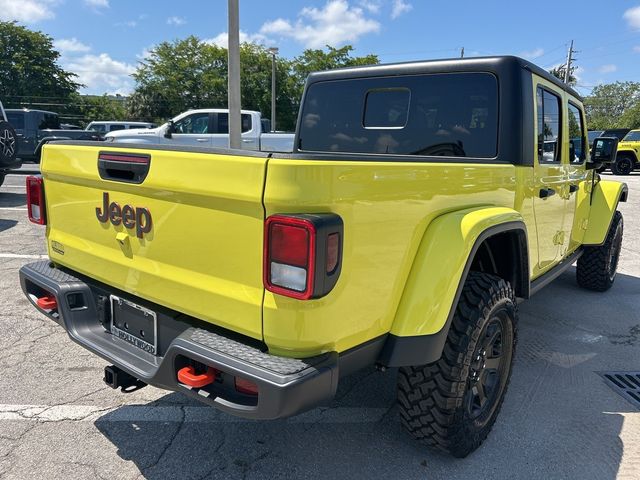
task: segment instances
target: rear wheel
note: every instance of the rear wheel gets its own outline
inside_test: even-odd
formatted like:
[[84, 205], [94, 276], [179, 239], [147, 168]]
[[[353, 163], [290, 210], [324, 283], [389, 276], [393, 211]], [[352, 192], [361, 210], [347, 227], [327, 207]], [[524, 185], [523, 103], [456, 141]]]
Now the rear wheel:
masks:
[[470, 272], [461, 294], [440, 360], [430, 365], [400, 368], [398, 380], [398, 397], [401, 421], [409, 433], [424, 444], [443, 450], [457, 457], [464, 457], [479, 447], [490, 431], [500, 410], [509, 381], [516, 340], [517, 309], [513, 290], [509, 284], [497, 276], [478, 272]]
[[634, 167], [634, 159], [630, 155], [626, 154], [618, 154], [615, 162], [611, 165], [611, 169], [614, 174], [619, 175], [629, 175], [633, 171]]
[[603, 292], [611, 288], [615, 280], [621, 247], [623, 234], [623, 218], [620, 212], [616, 211], [603, 245], [584, 248], [583, 255], [578, 259], [576, 272], [577, 282], [580, 287], [591, 290]]

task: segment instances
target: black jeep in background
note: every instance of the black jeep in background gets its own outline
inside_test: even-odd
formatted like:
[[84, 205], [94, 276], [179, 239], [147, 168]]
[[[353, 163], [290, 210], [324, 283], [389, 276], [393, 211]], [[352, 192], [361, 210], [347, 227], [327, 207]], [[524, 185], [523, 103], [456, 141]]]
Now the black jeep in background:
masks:
[[9, 122], [17, 132], [17, 156], [23, 160], [39, 163], [43, 145], [53, 140], [102, 140], [97, 132], [73, 129], [62, 130], [58, 114], [48, 111], [28, 109], [7, 109], [6, 114]]
[[8, 123], [2, 103], [0, 101], [0, 185], [4, 183], [5, 176], [10, 170], [18, 168], [21, 166], [21, 161], [16, 157], [17, 140], [16, 133], [13, 127]]

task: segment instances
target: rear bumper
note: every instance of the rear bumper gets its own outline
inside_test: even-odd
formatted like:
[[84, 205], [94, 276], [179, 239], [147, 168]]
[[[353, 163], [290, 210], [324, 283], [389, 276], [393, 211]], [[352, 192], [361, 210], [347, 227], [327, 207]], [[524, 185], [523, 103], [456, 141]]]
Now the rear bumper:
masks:
[[[268, 354], [253, 340], [234, 336], [231, 332], [215, 331], [207, 324], [140, 299], [54, 267], [47, 260], [23, 266], [20, 270], [20, 279], [23, 291], [35, 307], [64, 328], [72, 340], [147, 384], [170, 390], [179, 391], [233, 415], [256, 419], [272, 419], [286, 417], [308, 410], [333, 398], [338, 384], [340, 364], [345, 374], [375, 361], [384, 341], [382, 337], [341, 355], [332, 352], [311, 358], [299, 359], [280, 357]], [[111, 292], [158, 312], [158, 355], [153, 355], [138, 348], [113, 335], [108, 330], [108, 302], [103, 301]], [[177, 371], [191, 361], [196, 361], [222, 372], [219, 380], [203, 388], [192, 388], [177, 381]], [[240, 377], [257, 384], [258, 396], [239, 393], [234, 388], [234, 377]], [[57, 310], [47, 311], [37, 306], [36, 299], [46, 295], [56, 296]]]

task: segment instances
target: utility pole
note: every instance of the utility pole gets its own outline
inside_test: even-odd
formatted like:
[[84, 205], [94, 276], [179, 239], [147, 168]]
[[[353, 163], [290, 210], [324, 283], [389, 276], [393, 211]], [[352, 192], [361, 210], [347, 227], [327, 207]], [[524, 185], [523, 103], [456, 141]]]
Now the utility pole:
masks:
[[239, 0], [228, 0], [228, 97], [229, 119], [229, 148], [241, 149], [241, 101], [240, 78], [240, 56], [239, 33]]
[[567, 55], [566, 67], [565, 72], [565, 76], [564, 80], [566, 84], [569, 84], [570, 76], [571, 66], [573, 51], [573, 40], [571, 40], [570, 46]]
[[271, 104], [271, 131], [276, 132], [276, 56], [280, 50], [276, 47], [272, 47], [268, 49], [272, 56], [272, 81]]
[[460, 58], [464, 58], [464, 50], [465, 50], [463, 46], [461, 49], [461, 53]]

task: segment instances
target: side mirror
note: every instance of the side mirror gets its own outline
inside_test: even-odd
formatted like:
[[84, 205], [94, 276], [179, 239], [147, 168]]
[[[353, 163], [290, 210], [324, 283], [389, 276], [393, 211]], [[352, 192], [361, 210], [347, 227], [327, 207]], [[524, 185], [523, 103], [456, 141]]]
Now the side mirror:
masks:
[[619, 142], [618, 138], [608, 137], [599, 137], [594, 140], [590, 160], [587, 164], [587, 169], [597, 169], [601, 167], [605, 164], [609, 164], [615, 162], [618, 143]]
[[165, 138], [171, 139], [173, 134], [175, 130], [174, 124], [172, 120], [170, 120], [167, 125], [164, 135]]

